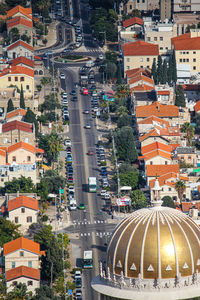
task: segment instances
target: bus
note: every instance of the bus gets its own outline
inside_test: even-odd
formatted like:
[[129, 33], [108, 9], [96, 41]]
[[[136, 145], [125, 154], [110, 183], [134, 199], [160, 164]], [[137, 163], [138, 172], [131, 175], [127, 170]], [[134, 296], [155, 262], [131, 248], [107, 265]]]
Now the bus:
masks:
[[97, 178], [95, 177], [89, 177], [88, 180], [88, 186], [89, 192], [97, 192]]
[[88, 251], [84, 251], [83, 260], [83, 268], [88, 268], [86, 269], [93, 268], [93, 259], [92, 250], [86, 250]]

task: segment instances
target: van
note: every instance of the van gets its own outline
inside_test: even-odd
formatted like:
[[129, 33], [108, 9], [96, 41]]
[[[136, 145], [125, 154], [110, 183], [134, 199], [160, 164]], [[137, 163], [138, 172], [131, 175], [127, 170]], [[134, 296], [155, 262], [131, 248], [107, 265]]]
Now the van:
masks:
[[72, 211], [77, 209], [77, 204], [75, 199], [74, 199], [70, 201], [69, 210]]

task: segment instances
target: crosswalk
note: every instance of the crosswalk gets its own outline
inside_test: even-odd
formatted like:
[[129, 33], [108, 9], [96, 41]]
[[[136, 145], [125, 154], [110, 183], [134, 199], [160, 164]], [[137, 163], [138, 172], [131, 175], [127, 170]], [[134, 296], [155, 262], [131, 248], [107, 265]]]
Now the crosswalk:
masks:
[[80, 226], [81, 225], [87, 225], [102, 224], [106, 224], [107, 222], [107, 220], [93, 220], [95, 221], [91, 223], [90, 221], [78, 221], [74, 220], [72, 223], [72, 225]]
[[93, 233], [96, 237], [102, 238], [110, 236], [112, 233], [113, 232], [85, 232], [83, 233], [84, 232], [80, 233], [79, 234], [80, 237], [92, 236]]

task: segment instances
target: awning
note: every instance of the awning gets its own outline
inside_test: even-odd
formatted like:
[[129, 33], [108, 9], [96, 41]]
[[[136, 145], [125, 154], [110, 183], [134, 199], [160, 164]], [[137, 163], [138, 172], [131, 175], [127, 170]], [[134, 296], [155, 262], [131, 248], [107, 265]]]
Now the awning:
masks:
[[42, 168], [46, 170], [51, 170], [51, 167], [49, 166], [45, 166], [47, 165], [42, 164]]

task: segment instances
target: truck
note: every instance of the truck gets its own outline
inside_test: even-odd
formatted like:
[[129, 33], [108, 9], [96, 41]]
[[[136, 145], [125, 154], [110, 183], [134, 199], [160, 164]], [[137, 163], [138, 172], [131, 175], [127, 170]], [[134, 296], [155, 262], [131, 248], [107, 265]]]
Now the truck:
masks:
[[86, 269], [90, 268], [93, 268], [93, 254], [92, 250], [86, 250], [85, 252], [84, 250], [83, 257], [83, 268], [88, 268]]

